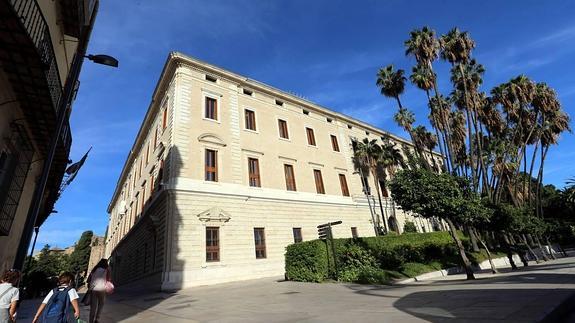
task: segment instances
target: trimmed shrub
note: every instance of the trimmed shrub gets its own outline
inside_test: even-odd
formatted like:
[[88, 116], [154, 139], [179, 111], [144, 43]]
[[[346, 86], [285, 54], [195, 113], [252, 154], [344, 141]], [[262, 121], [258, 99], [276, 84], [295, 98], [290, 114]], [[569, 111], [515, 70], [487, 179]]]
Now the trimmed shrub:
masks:
[[406, 221], [404, 225], [403, 233], [417, 233], [417, 229], [415, 224], [414, 223], [410, 221]]
[[328, 276], [328, 264], [326, 247], [324, 242], [320, 240], [313, 240], [290, 245], [287, 248], [285, 256], [285, 267], [287, 279], [306, 282], [320, 282], [325, 280]]
[[[335, 250], [337, 255], [338, 273], [336, 277], [332, 259], [332, 250], [330, 245], [326, 250], [326, 242], [319, 240], [309, 241], [288, 246], [286, 254], [286, 274], [289, 280], [320, 282], [330, 277], [347, 282], [363, 282], [373, 284], [391, 279], [390, 273], [401, 276], [397, 271], [401, 272], [405, 271], [407, 276], [416, 275], [421, 273], [459, 265], [459, 255], [449, 232], [432, 232], [430, 233], [409, 233], [401, 235], [388, 235], [380, 237], [370, 237], [351, 239], [337, 239], [333, 240]], [[468, 245], [467, 239], [461, 235], [462, 241]]]

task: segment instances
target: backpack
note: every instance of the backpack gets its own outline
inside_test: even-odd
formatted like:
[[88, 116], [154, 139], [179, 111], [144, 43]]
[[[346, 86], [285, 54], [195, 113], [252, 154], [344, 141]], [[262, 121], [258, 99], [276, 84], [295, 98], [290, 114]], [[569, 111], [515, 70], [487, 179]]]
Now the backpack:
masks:
[[68, 322], [69, 310], [69, 306], [70, 302], [68, 292], [71, 288], [67, 287], [61, 291], [57, 288], [52, 289], [53, 294], [46, 306], [43, 316], [42, 323], [64, 323]]

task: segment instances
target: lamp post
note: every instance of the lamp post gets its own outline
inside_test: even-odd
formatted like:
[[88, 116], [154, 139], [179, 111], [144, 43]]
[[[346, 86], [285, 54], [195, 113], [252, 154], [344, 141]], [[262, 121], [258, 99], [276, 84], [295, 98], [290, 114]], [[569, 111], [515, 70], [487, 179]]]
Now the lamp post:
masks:
[[72, 61], [69, 73], [68, 73], [62, 94], [58, 100], [56, 126], [52, 135], [42, 170], [41, 176], [36, 185], [21, 237], [16, 254], [13, 268], [22, 269], [33, 232], [39, 214], [44, 200], [44, 194], [48, 179], [63, 127], [67, 119], [74, 91], [81, 69], [84, 57], [86, 57], [96, 63], [117, 67], [119, 62], [113, 57], [106, 55], [90, 55], [86, 56], [86, 52], [88, 43], [98, 9], [97, 4], [92, 13], [90, 24], [84, 31], [80, 37], [77, 50]]

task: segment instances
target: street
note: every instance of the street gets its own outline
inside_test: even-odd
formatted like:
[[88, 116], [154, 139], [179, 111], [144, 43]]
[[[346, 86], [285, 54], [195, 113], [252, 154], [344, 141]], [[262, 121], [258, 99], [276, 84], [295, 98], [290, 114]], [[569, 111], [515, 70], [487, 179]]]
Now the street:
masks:
[[[322, 322], [442, 322], [446, 321], [503, 322], [535, 322], [541, 320], [563, 301], [575, 293], [575, 257], [569, 257], [543, 263], [513, 272], [503, 269], [501, 274], [479, 273], [476, 281], [465, 281], [463, 275], [456, 275], [399, 286], [374, 286], [332, 283], [321, 284], [285, 282], [280, 279], [263, 279], [187, 289], [172, 293], [145, 293], [134, 290], [120, 290], [109, 298], [101, 322]], [[82, 307], [82, 317], [86, 318], [90, 308]], [[24, 321], [31, 317], [23, 312], [20, 318]]]

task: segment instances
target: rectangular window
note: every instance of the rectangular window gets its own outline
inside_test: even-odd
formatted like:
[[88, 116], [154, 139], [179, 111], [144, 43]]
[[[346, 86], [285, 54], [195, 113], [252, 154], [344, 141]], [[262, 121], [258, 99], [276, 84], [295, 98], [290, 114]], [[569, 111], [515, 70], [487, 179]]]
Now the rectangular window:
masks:
[[337, 138], [335, 135], [331, 135], [331, 139], [332, 147], [334, 151], [339, 152], [339, 147], [338, 143]]
[[142, 173], [142, 168], [143, 160], [141, 159], [140, 158], [139, 170], [138, 174], [140, 178]]
[[319, 170], [314, 170], [314, 176], [316, 188], [316, 190], [318, 194], [325, 194], [325, 191], [322, 178], [321, 171]]
[[217, 100], [213, 98], [209, 97], [205, 97], [205, 118], [215, 120], [217, 120]]
[[286, 189], [290, 191], [296, 191], [296, 185], [294, 172], [293, 167], [292, 165], [284, 164], [284, 171], [286, 182]]
[[306, 128], [307, 138], [308, 143], [309, 145], [316, 146], [315, 138], [313, 129], [309, 128]]
[[153, 148], [155, 149], [157, 146], [158, 133], [158, 129], [156, 126], [155, 131], [154, 137]]
[[206, 262], [216, 262], [220, 260], [219, 253], [219, 227], [206, 227]]
[[149, 160], [149, 154], [150, 146], [148, 143], [146, 150], [146, 165], [148, 164]]
[[245, 128], [251, 130], [256, 131], [256, 127], [255, 112], [247, 109], [245, 111]]
[[358, 238], [357, 228], [355, 227], [351, 227], [352, 238]]
[[166, 104], [163, 110], [162, 128], [162, 130], [165, 130], [167, 126], [167, 116], [168, 118], [167, 112], [168, 114], [167, 104]]
[[294, 243], [298, 243], [303, 241], [301, 230], [301, 228], [293, 228], [293, 231]]
[[280, 138], [289, 139], [289, 135], [288, 131], [287, 122], [284, 120], [278, 119], [278, 125]]
[[266, 254], [265, 235], [264, 228], [254, 228], [254, 235], [255, 247], [256, 259], [261, 259], [266, 258]]
[[261, 185], [260, 181], [259, 164], [259, 160], [254, 158], [248, 158], [248, 162], [249, 182], [249, 186], [256, 187], [260, 187]]
[[340, 188], [341, 186], [342, 195], [345, 196], [350, 196], [347, 184], [346, 178], [344, 174], [339, 174]]
[[217, 151], [208, 149], [206, 149], [205, 154], [205, 180], [208, 181], [218, 182], [217, 173]]
[[253, 91], [249, 90], [244, 88], [243, 90], [243, 94], [251, 96], [253, 95]]
[[209, 75], [206, 74], [205, 77], [205, 79], [211, 82], [212, 82], [216, 83], [217, 79], [216, 77]]

